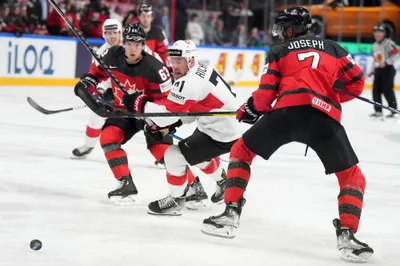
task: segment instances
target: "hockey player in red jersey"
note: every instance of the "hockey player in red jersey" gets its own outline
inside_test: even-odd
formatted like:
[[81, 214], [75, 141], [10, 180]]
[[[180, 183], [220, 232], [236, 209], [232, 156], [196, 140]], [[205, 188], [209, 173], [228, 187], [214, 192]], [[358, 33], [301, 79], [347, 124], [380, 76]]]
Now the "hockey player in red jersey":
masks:
[[[216, 191], [211, 198], [212, 203], [218, 203], [222, 202], [225, 189], [225, 172], [220, 165], [219, 156], [229, 152], [233, 144], [240, 135], [237, 121], [231, 117], [204, 116], [193, 118], [198, 126], [192, 135], [180, 141], [179, 145], [170, 145], [165, 154], [166, 175], [170, 190], [170, 195], [149, 204], [149, 214], [166, 215], [181, 215], [182, 206], [192, 203], [186, 198], [191, 196], [190, 191], [186, 191], [188, 181], [187, 176], [188, 165], [197, 167], [216, 181]], [[163, 105], [153, 101], [145, 95], [136, 93], [125, 97], [124, 102], [127, 108], [135, 113], [158, 112], [205, 112], [223, 110], [233, 110], [237, 108], [235, 96], [230, 87], [222, 77], [213, 68], [198, 64], [196, 45], [191, 40], [179, 40], [168, 50], [169, 58], [175, 79], [175, 83]], [[162, 135], [166, 134], [178, 124], [188, 122], [184, 118], [174, 117], [154, 117], [150, 119], [155, 123], [149, 125], [149, 130]]]
[[226, 209], [222, 214], [204, 219], [202, 233], [229, 238], [234, 238], [239, 225], [239, 221], [245, 201], [243, 195], [249, 181], [252, 161], [257, 154], [266, 160], [281, 146], [294, 141], [306, 144], [315, 151], [324, 165], [326, 174], [336, 173], [340, 189], [338, 199], [339, 215], [340, 219], [334, 219], [333, 223], [336, 231], [338, 248], [342, 259], [349, 261], [364, 262], [373, 254], [373, 249], [356, 239], [354, 235], [357, 231], [363, 203], [363, 197], [366, 184], [365, 178], [357, 165], [358, 159], [341, 124], [341, 103], [349, 101], [353, 98], [334, 89], [335, 80], [340, 79], [344, 84], [343, 90], [360, 96], [364, 85], [363, 73], [355, 63], [350, 54], [335, 42], [314, 37], [307, 34], [311, 21], [310, 13], [305, 8], [288, 8], [278, 15], [272, 32], [284, 41], [269, 51], [259, 87], [238, 111], [237, 120], [254, 125], [234, 144], [231, 150], [227, 176], [227, 185], [225, 197]]
[[[152, 6], [146, 4], [142, 4], [139, 8], [139, 12], [138, 10], [140, 24], [146, 32], [146, 44], [149, 49], [160, 56], [164, 64], [167, 64], [168, 48], [168, 41], [167, 37], [165, 33], [159, 26], [152, 24], [153, 18], [153, 11]], [[154, 53], [153, 56], [157, 56]]]
[[[171, 79], [168, 69], [158, 60], [143, 51], [145, 43], [146, 34], [139, 24], [127, 25], [123, 32], [123, 46], [114, 46], [104, 51], [102, 55], [102, 59], [116, 77], [124, 86], [125, 90], [131, 93], [138, 91], [145, 94], [155, 102], [160, 102], [165, 99], [172, 85]], [[101, 132], [100, 143], [110, 167], [115, 177], [119, 182], [119, 187], [108, 194], [108, 196], [115, 204], [130, 204], [134, 201], [134, 197], [138, 192], [132, 178], [128, 165], [127, 155], [121, 146], [132, 138], [135, 134], [143, 129], [143, 120], [133, 119], [113, 118], [109, 118], [105, 123]], [[90, 68], [89, 73], [82, 76], [80, 81], [75, 85], [75, 92], [78, 96], [78, 91], [89, 91], [97, 87], [98, 82], [107, 80], [109, 77], [103, 69], [97, 62], [93, 62]], [[155, 141], [149, 136], [148, 139], [148, 148], [155, 158], [160, 161], [169, 145], [162, 139]], [[122, 102], [123, 93], [113, 82], [112, 87], [114, 99], [114, 105], [121, 108], [125, 108]], [[102, 93], [96, 91], [97, 95], [102, 97]]]

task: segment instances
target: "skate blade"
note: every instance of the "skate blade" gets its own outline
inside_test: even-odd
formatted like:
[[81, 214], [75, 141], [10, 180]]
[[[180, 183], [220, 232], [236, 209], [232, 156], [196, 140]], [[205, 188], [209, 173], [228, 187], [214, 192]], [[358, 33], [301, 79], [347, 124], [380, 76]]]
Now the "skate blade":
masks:
[[147, 211], [148, 214], [156, 216], [180, 216], [183, 214], [179, 211], [168, 212], [162, 213], [158, 213], [150, 211]]
[[114, 205], [125, 206], [135, 205], [136, 203], [135, 196], [137, 195], [131, 195], [126, 197], [122, 197], [116, 196], [108, 198], [110, 199], [110, 200]]
[[340, 258], [345, 261], [349, 262], [358, 263], [366, 263], [371, 261], [373, 253], [369, 252], [364, 252], [358, 255], [353, 254], [353, 250], [351, 249], [342, 249]]
[[80, 157], [73, 155], [72, 154], [70, 158], [74, 160], [82, 160], [87, 158], [87, 155], [79, 156]]
[[237, 228], [233, 227], [231, 227], [217, 228], [211, 225], [204, 224], [204, 226], [202, 230], [201, 228], [201, 232], [207, 235], [211, 236], [224, 238], [228, 239], [232, 239], [236, 237], [236, 234]]
[[202, 209], [208, 207], [208, 200], [206, 199], [198, 201], [186, 201], [185, 205], [187, 209], [191, 210], [195, 210]]

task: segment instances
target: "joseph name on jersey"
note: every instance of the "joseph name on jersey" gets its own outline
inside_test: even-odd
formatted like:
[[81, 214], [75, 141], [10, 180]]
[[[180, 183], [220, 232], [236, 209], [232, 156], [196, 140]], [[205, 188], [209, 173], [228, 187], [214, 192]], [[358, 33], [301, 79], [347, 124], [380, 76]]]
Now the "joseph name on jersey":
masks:
[[[235, 96], [230, 87], [213, 68], [204, 66], [199, 64], [189, 70], [185, 76], [176, 80], [163, 106], [158, 105], [151, 103], [146, 103], [145, 112], [200, 112], [223, 111], [230, 111], [239, 109], [236, 101]], [[234, 117], [220, 116], [203, 116], [196, 117], [198, 129], [212, 138], [217, 141], [224, 142], [230, 142], [240, 137], [240, 133], [238, 129], [238, 123]], [[169, 117], [151, 118], [159, 126], [166, 126], [175, 123], [179, 118]]]

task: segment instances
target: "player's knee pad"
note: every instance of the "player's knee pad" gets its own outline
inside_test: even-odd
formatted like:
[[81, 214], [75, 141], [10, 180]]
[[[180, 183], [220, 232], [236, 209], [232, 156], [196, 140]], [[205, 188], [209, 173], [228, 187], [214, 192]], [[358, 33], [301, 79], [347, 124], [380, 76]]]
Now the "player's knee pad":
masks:
[[252, 152], [248, 149], [244, 143], [242, 138], [239, 138], [232, 147], [231, 149], [230, 156], [230, 161], [234, 161], [245, 162], [249, 164], [249, 166], [256, 155], [256, 154]]
[[125, 138], [123, 130], [116, 126], [108, 126], [103, 129], [103, 130], [100, 137], [100, 142], [101, 146], [103, 146], [110, 143], [114, 143], [121, 144]]
[[365, 178], [360, 169], [357, 165], [355, 165], [343, 171], [335, 173], [338, 179], [339, 185], [341, 189], [348, 188], [353, 188], [360, 191], [361, 191], [363, 194], [366, 186], [366, 182]]
[[186, 175], [186, 171], [188, 163], [182, 154], [178, 146], [174, 145], [170, 145], [165, 152], [164, 156], [164, 160], [167, 171], [170, 175], [177, 176], [181, 176]]

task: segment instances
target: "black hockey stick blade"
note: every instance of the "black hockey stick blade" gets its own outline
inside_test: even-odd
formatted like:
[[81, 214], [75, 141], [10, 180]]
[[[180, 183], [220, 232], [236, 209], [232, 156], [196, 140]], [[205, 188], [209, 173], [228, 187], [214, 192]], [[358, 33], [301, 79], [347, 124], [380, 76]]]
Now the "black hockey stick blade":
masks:
[[49, 110], [44, 108], [34, 101], [31, 97], [27, 97], [27, 101], [33, 108], [42, 113], [48, 115], [64, 112], [76, 110], [84, 108], [86, 108], [86, 105], [73, 107], [63, 109], [55, 110]]
[[124, 94], [128, 94], [124, 87], [105, 64], [101, 58], [97, 54], [82, 35], [72, 23], [70, 20], [61, 9], [57, 3], [53, 0], [48, 0], [53, 7], [66, 23], [69, 27], [71, 30], [77, 37], [85, 47], [92, 55], [95, 59], [101, 66], [104, 70], [110, 77]]

